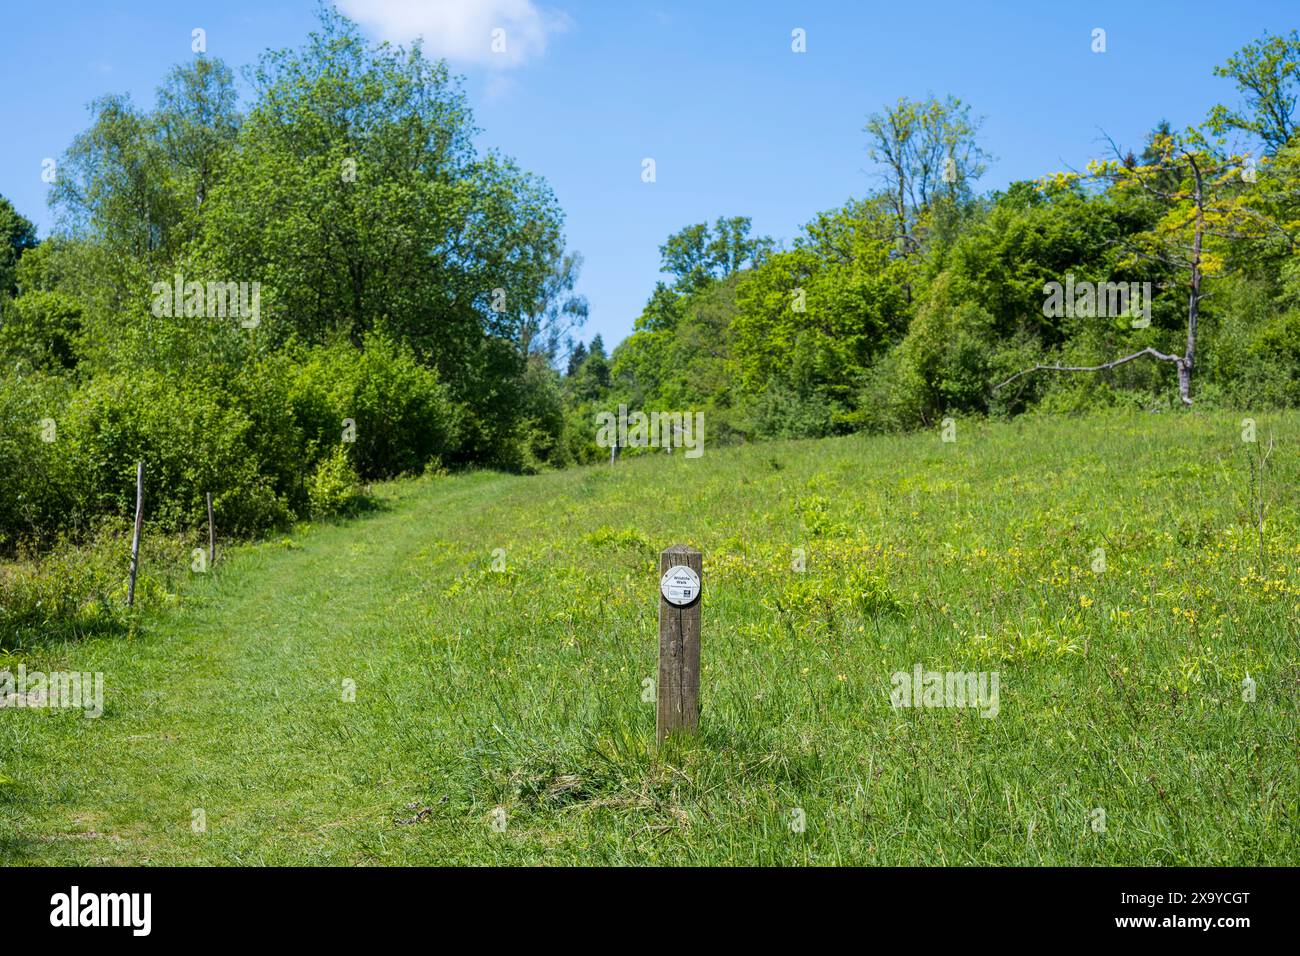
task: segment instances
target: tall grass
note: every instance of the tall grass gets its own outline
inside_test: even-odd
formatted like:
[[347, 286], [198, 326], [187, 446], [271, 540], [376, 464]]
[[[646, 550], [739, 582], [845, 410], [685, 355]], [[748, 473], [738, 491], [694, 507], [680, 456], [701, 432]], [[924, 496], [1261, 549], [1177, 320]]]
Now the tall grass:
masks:
[[[1296, 864], [1300, 521], [1295, 505], [1300, 414], [1258, 416], [1258, 437], [1277, 442], [1261, 483], [1254, 490], [1238, 414], [1119, 415], [958, 423], [955, 444], [936, 434], [773, 443], [525, 477], [482, 473], [379, 485], [379, 510], [243, 548], [185, 589], [182, 605], [146, 610], [134, 641], [105, 636], [33, 646], [26, 663], [106, 672], [108, 707], [99, 721], [65, 713], [0, 711], [0, 849], [7, 862], [438, 863]], [[657, 750], [645, 681], [656, 672], [657, 552], [679, 542], [704, 550], [701, 733]], [[1000, 711], [891, 707], [891, 673], [924, 669], [1000, 673]], [[206, 832], [192, 830], [194, 809], [205, 810]]]

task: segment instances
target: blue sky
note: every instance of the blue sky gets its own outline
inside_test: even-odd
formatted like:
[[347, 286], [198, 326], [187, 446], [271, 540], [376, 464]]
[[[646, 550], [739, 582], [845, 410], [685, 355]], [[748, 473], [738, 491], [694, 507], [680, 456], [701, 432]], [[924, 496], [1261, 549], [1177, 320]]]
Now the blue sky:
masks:
[[[1287, 32], [1299, 22], [1295, 0], [1071, 2], [1064, 0], [746, 3], [543, 0], [339, 0], [372, 37], [401, 40], [422, 32], [428, 51], [445, 55], [465, 80], [484, 146], [497, 147], [549, 181], [566, 213], [569, 245], [586, 257], [580, 288], [592, 305], [584, 339], [599, 332], [611, 346], [628, 333], [658, 274], [658, 245], [680, 226], [724, 215], [752, 215], [756, 231], [789, 241], [814, 213], [876, 188], [862, 129], [867, 114], [900, 96], [958, 95], [985, 118], [982, 142], [996, 158], [981, 185], [986, 189], [1084, 162], [1102, 152], [1101, 130], [1134, 147], [1161, 117], [1179, 126], [1200, 122], [1213, 102], [1235, 102], [1235, 91], [1211, 69], [1264, 31]], [[86, 103], [105, 92], [126, 92], [146, 107], [169, 65], [190, 58], [192, 28], [204, 28], [209, 52], [239, 69], [265, 49], [298, 44], [315, 21], [315, 0], [82, 0], [6, 4], [0, 41], [1, 191], [48, 236], [52, 221], [40, 172], [44, 157], [58, 157], [87, 122]], [[506, 53], [491, 54], [491, 30], [505, 29]], [[806, 30], [807, 53], [791, 52], [791, 30]], [[656, 160], [657, 182], [641, 182], [642, 159]], [[1106, 30], [1106, 53], [1091, 52], [1093, 28]]]

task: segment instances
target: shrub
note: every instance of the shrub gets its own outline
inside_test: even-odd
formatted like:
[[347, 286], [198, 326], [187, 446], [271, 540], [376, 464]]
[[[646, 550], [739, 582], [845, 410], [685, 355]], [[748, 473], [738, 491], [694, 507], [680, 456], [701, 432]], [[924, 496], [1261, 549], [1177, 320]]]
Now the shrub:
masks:
[[35, 369], [54, 369], [73, 368], [77, 363], [77, 345], [81, 324], [82, 309], [75, 299], [61, 292], [39, 290], [29, 292], [6, 304], [0, 317], [0, 355], [8, 365], [19, 359]]
[[251, 437], [252, 422], [242, 410], [231, 405], [231, 397], [210, 383], [169, 380], [151, 371], [133, 374], [100, 376], [75, 396], [69, 410], [71, 440], [75, 443], [94, 509], [111, 514], [131, 514], [134, 510], [136, 462], [144, 460], [146, 475], [145, 509], [149, 519], [169, 528], [198, 527], [206, 522], [205, 492], [212, 492], [223, 533], [248, 534], [285, 522], [291, 513], [262, 471]]
[[313, 462], [326, 457], [323, 450], [341, 441], [345, 418], [355, 424], [355, 441], [350, 444], [353, 466], [361, 478], [384, 478], [406, 473], [418, 473], [427, 465], [440, 460], [454, 450], [457, 417], [446, 390], [433, 370], [419, 364], [412, 352], [380, 334], [368, 335], [360, 352], [345, 342], [313, 350], [298, 371], [289, 396], [294, 418], [309, 445], [314, 445]]
[[760, 439], [821, 437], [831, 434], [836, 407], [828, 398], [817, 390], [790, 385], [781, 378], [774, 378], [752, 402], [749, 418], [752, 436]]
[[0, 553], [12, 552], [23, 539], [36, 543], [51, 536], [54, 528], [82, 526], [86, 517], [88, 485], [69, 436], [68, 423], [63, 413], [72, 385], [64, 378], [39, 374], [0, 378], [0, 499]]
[[308, 488], [309, 513], [316, 518], [356, 513], [363, 500], [363, 494], [356, 474], [343, 448], [340, 444], [318, 464]]
[[250, 423], [244, 439], [269, 485], [295, 514], [306, 514], [308, 507], [308, 482], [317, 458], [314, 448], [309, 448], [304, 432], [291, 410], [298, 364], [288, 355], [280, 352], [243, 365], [226, 387]]
[[1254, 406], [1279, 406], [1300, 404], [1300, 308], [1278, 316], [1261, 328], [1254, 336], [1247, 350], [1247, 358], [1237, 384], [1237, 391], [1246, 404]]

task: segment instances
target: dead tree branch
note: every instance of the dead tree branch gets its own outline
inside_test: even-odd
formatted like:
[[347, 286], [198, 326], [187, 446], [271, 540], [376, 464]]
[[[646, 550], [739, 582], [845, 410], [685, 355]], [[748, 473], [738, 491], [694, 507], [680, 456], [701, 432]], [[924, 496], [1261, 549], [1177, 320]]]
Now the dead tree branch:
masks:
[[1093, 372], [1111, 369], [1144, 356], [1150, 356], [1158, 360], [1170, 362], [1180, 366], [1185, 360], [1181, 357], [1167, 354], [1150, 347], [1135, 353], [1103, 364], [1092, 366], [1064, 366], [1059, 364], [1051, 365], [1038, 364], [1030, 368], [1024, 369], [1002, 382], [994, 386], [995, 391], [1000, 389], [1023, 376], [1040, 370], [1066, 372]]

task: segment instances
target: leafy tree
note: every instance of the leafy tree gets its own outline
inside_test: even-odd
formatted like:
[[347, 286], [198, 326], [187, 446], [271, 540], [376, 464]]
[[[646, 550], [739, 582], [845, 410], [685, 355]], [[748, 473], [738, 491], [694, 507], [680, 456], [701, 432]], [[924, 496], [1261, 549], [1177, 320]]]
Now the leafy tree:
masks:
[[176, 173], [176, 187], [182, 190], [182, 198], [197, 211], [201, 210], [217, 181], [235, 142], [241, 118], [237, 109], [237, 97], [231, 71], [222, 60], [198, 55], [192, 63], [174, 67], [158, 92], [153, 120], [158, 137], [170, 166]]
[[159, 92], [154, 112], [142, 113], [124, 96], [106, 96], [93, 103], [91, 127], [76, 137], [64, 156], [50, 198], [65, 242], [59, 249], [60, 290], [80, 299], [86, 351], [101, 367], [123, 362], [154, 361], [177, 345], [183, 353], [193, 348], [210, 360], [214, 354], [209, 343], [197, 341], [191, 333], [159, 337], [148, 325], [149, 290], [153, 282], [170, 281], [200, 228], [205, 197], [216, 182], [233, 143], [238, 118], [230, 72], [219, 60], [200, 59], [174, 69]]
[[592, 401], [598, 399], [608, 391], [611, 381], [610, 363], [601, 337], [598, 333], [592, 341], [586, 357], [578, 369], [571, 386], [571, 393], [580, 401]]
[[568, 253], [558, 260], [541, 282], [535, 303], [525, 311], [520, 330], [522, 351], [526, 354], [540, 354], [551, 362], [555, 360], [563, 341], [586, 321], [588, 314], [588, 304], [585, 297], [573, 291], [582, 262], [582, 256], [577, 253]]
[[676, 327], [681, 318], [683, 295], [660, 281], [655, 286], [647, 303], [640, 314], [634, 322], [634, 331], [670, 331]]
[[970, 187], [986, 170], [987, 155], [976, 140], [982, 120], [971, 118], [970, 107], [951, 95], [943, 100], [932, 98], [918, 102], [902, 96], [894, 105], [869, 116], [865, 128], [869, 138], [868, 156], [882, 167], [884, 184], [883, 195], [892, 210], [895, 226], [894, 239], [902, 256], [911, 256], [923, 250], [926, 213], [941, 196], [952, 202], [969, 193]]
[[182, 203], [171, 185], [168, 157], [157, 137], [155, 120], [134, 108], [128, 96], [108, 95], [93, 102], [90, 107], [94, 120], [89, 130], [77, 135], [63, 158], [49, 197], [61, 226], [68, 234], [93, 240], [118, 260], [130, 260], [152, 268], [172, 261], [181, 250], [185, 214]]
[[766, 237], [750, 237], [752, 225], [749, 217], [720, 217], [711, 228], [706, 222], [688, 226], [670, 236], [661, 247], [661, 270], [675, 278], [674, 289], [680, 292], [695, 292], [709, 282], [736, 274], [742, 269], [760, 262], [774, 247], [772, 240]]
[[258, 96], [238, 134], [239, 159], [212, 194], [202, 250], [204, 263], [221, 275], [258, 279], [273, 290], [266, 334], [322, 341], [341, 333], [358, 345], [365, 333], [383, 324], [438, 367], [445, 379], [467, 393], [474, 375], [483, 374], [481, 340], [484, 335], [524, 343], [528, 316], [547, 298], [546, 283], [559, 274], [561, 287], [573, 273], [563, 269], [559, 211], [547, 186], [498, 155], [475, 156], [472, 121], [464, 96], [443, 62], [426, 60], [417, 44], [409, 49], [369, 45], [351, 22], [327, 9], [304, 49], [266, 53], [251, 76]]
[[792, 250], [771, 254], [759, 267], [743, 275], [737, 290], [734, 357], [740, 390], [751, 393], [760, 393], [771, 378], [787, 378], [792, 374], [796, 345], [802, 341], [805, 353], [817, 356], [816, 362], [804, 362], [804, 368], [817, 368], [822, 384], [847, 399], [864, 367], [906, 328], [906, 306], [900, 274], [903, 265], [891, 257], [886, 208], [874, 201], [857, 201], [817, 217], [805, 227], [805, 234], [797, 239]]
[[324, 343], [342, 335], [359, 349], [373, 330], [392, 336], [434, 367], [475, 421], [465, 423], [466, 454], [479, 460], [514, 460], [507, 448], [519, 438], [525, 411], [517, 402], [530, 351], [552, 355], [565, 331], [585, 317], [585, 302], [572, 292], [580, 259], [563, 254], [562, 217], [550, 188], [503, 156], [475, 152], [473, 121], [463, 93], [444, 62], [427, 60], [418, 43], [408, 48], [369, 44], [349, 20], [326, 8], [320, 25], [302, 48], [266, 53], [250, 75], [256, 97], [238, 132], [236, 155], [207, 199], [202, 237], [194, 255], [195, 270], [220, 279], [262, 282], [262, 341]]
[[7, 362], [20, 358], [33, 368], [55, 370], [74, 367], [77, 363], [77, 345], [82, 313], [80, 302], [64, 293], [38, 290], [29, 292], [8, 304], [4, 320], [0, 327], [0, 354]]
[[1245, 99], [1245, 111], [1233, 110], [1217, 104], [1210, 113], [1209, 128], [1220, 135], [1231, 129], [1252, 134], [1264, 142], [1266, 154], [1272, 155], [1288, 145], [1295, 136], [1297, 97], [1300, 92], [1300, 30], [1284, 36], [1266, 36], [1247, 45], [1214, 70], [1215, 75], [1231, 79]]
[[16, 272], [19, 259], [26, 251], [35, 248], [38, 242], [35, 229], [31, 222], [18, 213], [10, 201], [0, 195], [0, 298], [17, 294]]

